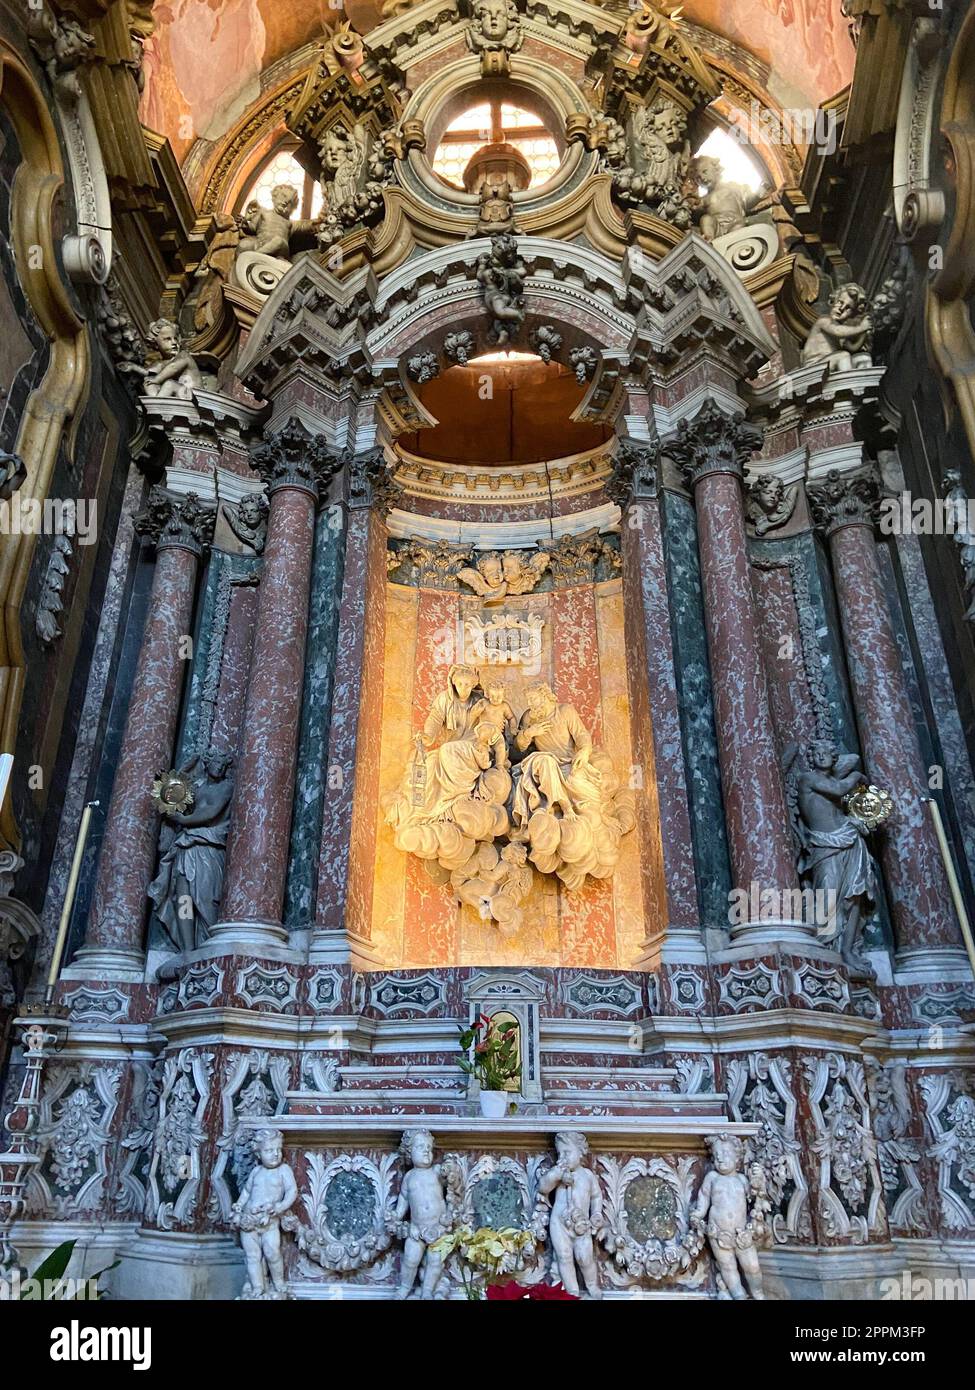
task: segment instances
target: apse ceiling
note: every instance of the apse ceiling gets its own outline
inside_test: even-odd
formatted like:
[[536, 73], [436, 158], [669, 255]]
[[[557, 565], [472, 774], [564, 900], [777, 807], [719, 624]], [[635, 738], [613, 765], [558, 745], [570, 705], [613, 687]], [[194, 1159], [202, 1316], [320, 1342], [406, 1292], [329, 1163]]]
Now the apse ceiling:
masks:
[[[218, 142], [240, 119], [260, 94], [261, 73], [313, 39], [349, 19], [362, 34], [375, 27], [381, 17], [379, 0], [338, 0], [179, 0], [158, 0], [154, 7], [155, 32], [145, 45], [145, 80], [142, 119], [148, 127], [168, 137], [180, 159], [198, 138]], [[854, 51], [839, 0], [684, 0], [682, 15], [747, 49], [769, 68], [768, 91], [782, 106], [816, 106], [846, 86], [852, 76]]]

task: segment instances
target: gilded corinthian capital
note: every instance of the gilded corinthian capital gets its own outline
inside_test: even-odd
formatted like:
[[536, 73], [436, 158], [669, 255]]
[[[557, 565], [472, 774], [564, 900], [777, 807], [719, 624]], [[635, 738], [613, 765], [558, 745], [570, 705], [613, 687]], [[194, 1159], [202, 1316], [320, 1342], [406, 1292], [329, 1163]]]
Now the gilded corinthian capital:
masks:
[[323, 438], [311, 435], [297, 419], [292, 418], [276, 433], [270, 436], [252, 454], [252, 465], [266, 483], [269, 494], [282, 487], [302, 488], [317, 495], [319, 487], [324, 488], [341, 466], [341, 457], [329, 448]]
[[707, 475], [727, 473], [741, 479], [753, 453], [761, 447], [763, 436], [762, 430], [746, 421], [743, 416], [733, 416], [726, 413], [712, 401], [707, 401], [692, 419], [681, 420], [675, 433], [661, 441], [661, 452], [673, 459], [690, 488]]
[[852, 474], [842, 474], [832, 469], [821, 483], [807, 485], [806, 493], [814, 524], [828, 536], [842, 527], [854, 525], [874, 526], [878, 518], [880, 491], [878, 479], [874, 470]]
[[212, 541], [216, 512], [215, 507], [204, 504], [195, 492], [178, 495], [171, 494], [161, 487], [156, 486], [151, 489], [145, 510], [136, 517], [134, 527], [137, 534], [153, 541], [158, 550], [171, 545], [191, 550], [200, 556]]

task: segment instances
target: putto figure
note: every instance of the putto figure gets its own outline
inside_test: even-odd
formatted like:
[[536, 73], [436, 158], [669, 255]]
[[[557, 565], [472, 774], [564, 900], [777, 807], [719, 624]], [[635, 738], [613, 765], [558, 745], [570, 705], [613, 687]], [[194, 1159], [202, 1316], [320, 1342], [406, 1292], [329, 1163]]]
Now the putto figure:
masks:
[[550, 558], [548, 552], [539, 552], [526, 558], [521, 552], [509, 550], [502, 553], [494, 552], [485, 552], [479, 555], [472, 566], [466, 566], [458, 571], [457, 579], [487, 601], [499, 600], [508, 595], [519, 596], [529, 592], [535, 588], [549, 566]]
[[152, 322], [147, 331], [147, 338], [160, 354], [161, 361], [152, 367], [142, 368], [145, 380], [144, 391], [147, 396], [164, 399], [192, 400], [194, 391], [204, 389], [206, 380], [195, 359], [183, 346], [181, 334], [176, 324], [164, 318]]
[[744, 227], [748, 210], [757, 201], [758, 195], [753, 193], [744, 185], [725, 180], [720, 160], [709, 156], [700, 156], [692, 162], [691, 171], [694, 181], [706, 190], [701, 198], [702, 206], [699, 224], [702, 237], [709, 242]]
[[292, 1169], [282, 1161], [283, 1143], [280, 1131], [263, 1128], [254, 1136], [258, 1162], [249, 1175], [231, 1214], [231, 1222], [239, 1231], [246, 1264], [247, 1277], [241, 1296], [245, 1300], [282, 1300], [287, 1298], [281, 1237], [281, 1218], [293, 1205], [297, 1197], [297, 1186]]
[[492, 336], [501, 347], [508, 345], [519, 331], [525, 319], [523, 293], [527, 267], [518, 253], [515, 237], [507, 233], [493, 237], [490, 252], [484, 252], [478, 257], [475, 274], [481, 289], [485, 307], [492, 320]]
[[423, 1270], [419, 1297], [423, 1300], [434, 1299], [443, 1271], [443, 1256], [429, 1247], [454, 1227], [451, 1197], [454, 1176], [453, 1165], [448, 1156], [442, 1164], [434, 1164], [434, 1136], [426, 1128], [404, 1132], [399, 1149], [411, 1166], [403, 1178], [397, 1201], [388, 1219], [388, 1224], [404, 1241], [398, 1299], [409, 1298], [422, 1262]]
[[286, 260], [290, 258], [291, 237], [296, 225], [292, 219], [299, 202], [297, 190], [291, 185], [282, 183], [275, 186], [271, 195], [272, 206], [269, 210], [255, 202], [248, 205], [243, 215], [242, 223], [245, 234], [241, 236], [238, 245], [238, 253], [250, 251]]
[[601, 1294], [594, 1240], [600, 1229], [602, 1212], [602, 1195], [597, 1178], [583, 1163], [589, 1147], [585, 1134], [565, 1130], [555, 1135], [557, 1162], [541, 1177], [538, 1192], [545, 1197], [554, 1193], [549, 1231], [561, 1282], [568, 1293], [579, 1296], [580, 1288], [577, 1270], [581, 1273], [589, 1299], [601, 1299]]
[[829, 313], [819, 317], [813, 326], [800, 355], [803, 366], [826, 360], [829, 371], [841, 371], [871, 365], [872, 324], [866, 292], [860, 285], [852, 282], [836, 290], [829, 298]]
[[713, 1166], [704, 1178], [691, 1218], [694, 1225], [704, 1227], [721, 1279], [731, 1298], [737, 1301], [747, 1300], [749, 1293], [754, 1300], [765, 1298], [757, 1245], [764, 1238], [765, 1228], [760, 1209], [764, 1196], [764, 1178], [760, 1165], [753, 1165], [749, 1177], [742, 1172], [743, 1148], [738, 1136], [709, 1136], [707, 1140]]

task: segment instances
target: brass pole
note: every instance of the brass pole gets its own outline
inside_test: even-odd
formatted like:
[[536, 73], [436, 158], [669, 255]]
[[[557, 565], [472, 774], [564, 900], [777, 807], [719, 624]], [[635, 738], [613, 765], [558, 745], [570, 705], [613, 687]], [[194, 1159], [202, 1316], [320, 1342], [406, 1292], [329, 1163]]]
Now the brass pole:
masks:
[[45, 1002], [49, 1004], [53, 996], [62, 960], [70, 918], [72, 910], [93, 808], [99, 805], [98, 800], [85, 805], [80, 824], [54, 948], [48, 978]]
[[952, 857], [945, 832], [939, 806], [934, 799], [926, 799], [935, 829], [963, 939], [973, 975], [975, 975], [975, 941]]

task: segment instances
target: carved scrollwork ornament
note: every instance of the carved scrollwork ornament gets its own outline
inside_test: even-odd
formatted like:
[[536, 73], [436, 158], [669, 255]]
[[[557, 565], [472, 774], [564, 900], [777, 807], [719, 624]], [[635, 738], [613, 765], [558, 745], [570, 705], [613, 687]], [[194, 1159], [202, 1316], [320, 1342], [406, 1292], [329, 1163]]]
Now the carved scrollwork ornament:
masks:
[[350, 507], [372, 506], [381, 517], [385, 518], [396, 503], [400, 490], [386, 461], [385, 454], [380, 447], [361, 454], [347, 455], [348, 501]]
[[657, 494], [657, 449], [649, 443], [625, 438], [620, 440], [614, 462], [614, 471], [606, 484], [606, 490], [611, 499], [624, 510], [633, 501], [644, 498], [655, 498]]

